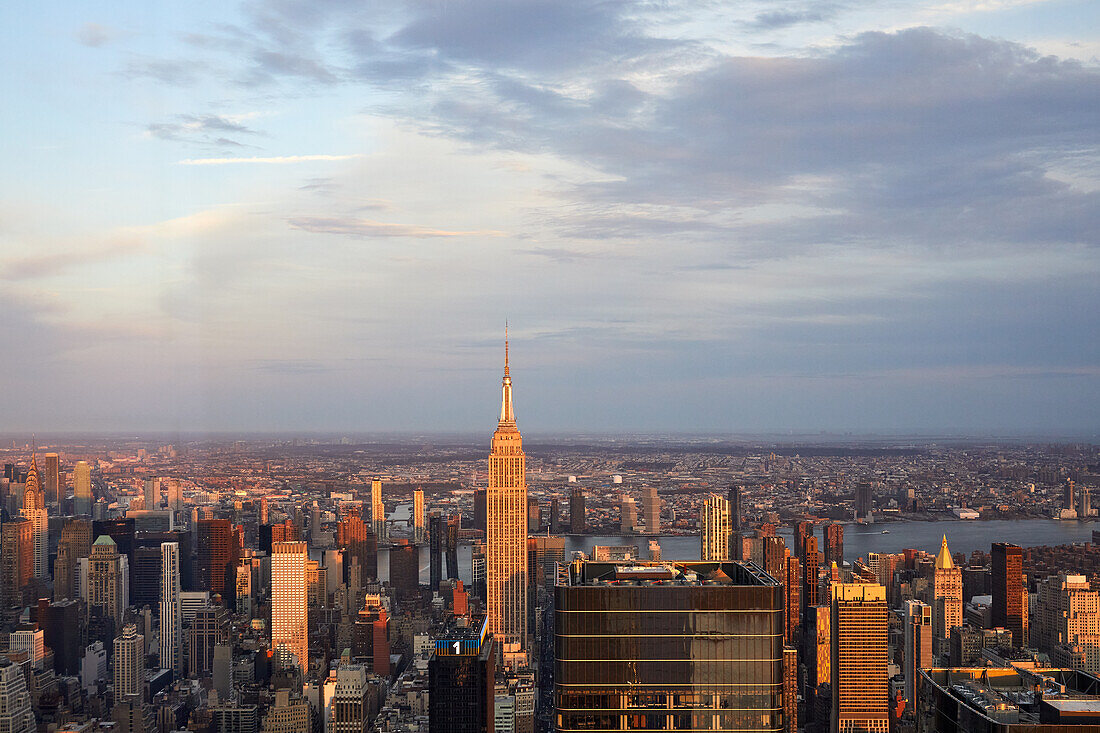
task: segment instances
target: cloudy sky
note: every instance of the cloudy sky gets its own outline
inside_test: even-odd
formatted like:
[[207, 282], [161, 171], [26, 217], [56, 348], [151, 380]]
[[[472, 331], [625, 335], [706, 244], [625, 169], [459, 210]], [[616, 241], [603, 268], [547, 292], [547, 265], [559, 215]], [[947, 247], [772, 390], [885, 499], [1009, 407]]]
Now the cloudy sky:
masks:
[[528, 435], [558, 431], [837, 431], [1098, 434], [1100, 424], [1100, 3], [1010, 0], [720, 2], [519, 0], [274, 0], [262, 1], [4, 3], [0, 8], [3, 165], [0, 169], [0, 430], [492, 430], [497, 415], [505, 319], [510, 325], [518, 418]]

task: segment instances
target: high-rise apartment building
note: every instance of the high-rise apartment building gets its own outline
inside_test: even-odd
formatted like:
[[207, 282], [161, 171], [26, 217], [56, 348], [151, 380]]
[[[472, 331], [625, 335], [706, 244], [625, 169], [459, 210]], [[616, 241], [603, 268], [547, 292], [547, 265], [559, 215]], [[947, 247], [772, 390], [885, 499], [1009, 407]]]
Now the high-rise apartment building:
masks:
[[729, 502], [716, 494], [711, 494], [704, 499], [701, 510], [701, 542], [700, 559], [704, 561], [724, 562], [728, 561], [730, 530]]
[[549, 504], [549, 509], [548, 526], [551, 534], [559, 534], [561, 531], [561, 513], [560, 499], [557, 497], [551, 497]]
[[583, 534], [586, 530], [585, 505], [585, 498], [581, 487], [575, 487], [571, 490], [570, 497], [570, 532], [573, 534]]
[[60, 468], [60, 461], [57, 453], [48, 453], [44, 455], [43, 476], [43, 490], [46, 503], [60, 505], [63, 498]]
[[178, 675], [182, 674], [182, 614], [180, 602], [181, 584], [180, 559], [180, 548], [178, 542], [163, 542], [160, 549], [161, 565], [159, 620], [160, 626], [159, 632], [160, 650], [159, 655], [161, 667], [171, 669]]
[[933, 605], [934, 633], [939, 639], [950, 639], [951, 629], [963, 624], [963, 590], [961, 569], [956, 566], [952, 558], [944, 535], [941, 543], [941, 547], [934, 564], [933, 588]]
[[541, 528], [541, 507], [538, 498], [533, 496], [528, 496], [527, 501], [527, 528], [529, 533], [538, 533]]
[[697, 562], [666, 564], [575, 561], [555, 588], [554, 726], [557, 731], [650, 729], [784, 731], [783, 602], [781, 585], [753, 564]]
[[527, 493], [524, 452], [514, 413], [508, 353], [508, 343], [506, 339], [505, 360], [500, 417], [491, 441], [487, 493], [487, 604], [489, 629], [501, 647], [505, 658], [509, 663], [524, 664], [527, 639], [527, 523], [526, 519]]
[[418, 545], [423, 543], [425, 539], [425, 517], [424, 494], [423, 490], [418, 488], [414, 491], [412, 516], [413, 528], [413, 542]]
[[834, 583], [831, 587], [831, 646], [832, 710], [831, 730], [835, 733], [852, 733], [861, 732], [886, 733], [889, 727], [888, 698], [888, 612], [885, 589], [882, 585], [867, 583]]
[[1027, 647], [1026, 608], [1024, 603], [1025, 593], [1023, 570], [1023, 551], [1020, 546], [1007, 543], [993, 543], [991, 551], [992, 626], [1006, 628], [1012, 631], [1014, 643], [1017, 647]]
[[73, 470], [74, 493], [74, 513], [78, 515], [91, 515], [93, 502], [90, 465], [84, 461], [78, 461]]
[[378, 479], [373, 479], [371, 485], [371, 520], [374, 533], [380, 543], [387, 540], [385, 507], [382, 496], [382, 482]]
[[488, 633], [487, 620], [483, 615], [470, 618], [453, 619], [435, 642], [434, 652], [428, 664], [429, 691], [429, 733], [490, 733], [494, 712], [494, 679], [495, 657], [493, 639]]
[[34, 577], [48, 577], [48, 522], [45, 504], [45, 496], [40, 484], [39, 474], [37, 466], [36, 457], [32, 454], [31, 464], [24, 487], [22, 509], [21, 515], [31, 522], [33, 530], [34, 568]]
[[277, 542], [272, 544], [271, 569], [271, 622], [272, 648], [281, 667], [297, 666], [307, 673], [309, 668], [308, 645], [308, 592], [306, 578], [307, 548], [305, 542]]
[[127, 624], [123, 629], [122, 634], [114, 640], [113, 664], [114, 668], [113, 686], [115, 701], [140, 702], [144, 691], [145, 648], [144, 635], [138, 634], [135, 624]]
[[916, 695], [920, 669], [929, 668], [936, 664], [932, 646], [933, 636], [933, 607], [916, 600], [907, 600], [905, 604], [905, 613], [903, 621], [904, 646], [903, 669], [905, 699], [912, 708], [916, 708]]

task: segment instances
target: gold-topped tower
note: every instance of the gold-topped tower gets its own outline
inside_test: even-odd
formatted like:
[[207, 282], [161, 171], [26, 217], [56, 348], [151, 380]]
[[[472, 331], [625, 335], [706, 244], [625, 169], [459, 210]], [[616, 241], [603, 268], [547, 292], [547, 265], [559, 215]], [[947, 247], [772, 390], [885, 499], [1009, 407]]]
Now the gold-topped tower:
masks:
[[522, 438], [515, 421], [509, 363], [509, 349], [506, 329], [504, 374], [502, 384], [502, 401], [498, 426], [492, 437], [489, 464], [487, 495], [487, 544], [486, 549], [487, 571], [488, 627], [502, 646], [506, 664], [522, 667], [526, 662], [527, 628], [526, 602], [527, 598], [527, 489], [525, 475], [525, 457], [522, 447]]

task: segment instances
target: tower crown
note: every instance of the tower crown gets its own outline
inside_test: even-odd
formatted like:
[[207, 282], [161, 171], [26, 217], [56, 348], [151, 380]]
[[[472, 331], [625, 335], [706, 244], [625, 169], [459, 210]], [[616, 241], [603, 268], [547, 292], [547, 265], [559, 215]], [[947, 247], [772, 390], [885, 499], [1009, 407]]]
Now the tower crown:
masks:
[[499, 423], [500, 427], [515, 427], [516, 422], [514, 414], [512, 399], [512, 390], [509, 365], [509, 344], [506, 325], [505, 353], [504, 372], [502, 383], [502, 402]]
[[935, 570], [948, 569], [953, 569], [955, 566], [948, 547], [945, 534], [943, 537], [940, 550], [936, 558], [935, 565]]

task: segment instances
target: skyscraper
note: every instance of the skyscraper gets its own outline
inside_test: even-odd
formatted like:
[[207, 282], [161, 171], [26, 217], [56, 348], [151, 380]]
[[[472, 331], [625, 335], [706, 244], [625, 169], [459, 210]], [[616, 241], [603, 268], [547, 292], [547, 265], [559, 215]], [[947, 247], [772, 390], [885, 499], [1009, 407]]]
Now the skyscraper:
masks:
[[834, 583], [831, 587], [831, 637], [832, 717], [831, 730], [835, 733], [854, 733], [858, 731], [886, 733], [889, 724], [888, 705], [887, 641], [888, 613], [884, 586], [868, 583]]
[[423, 490], [418, 488], [414, 492], [414, 498], [412, 515], [413, 525], [413, 542], [418, 545], [424, 543], [425, 518], [424, 495]]
[[23, 602], [23, 589], [34, 575], [34, 560], [35, 538], [33, 521], [25, 518], [14, 518], [2, 523], [0, 530], [0, 599], [5, 610], [15, 606], [21, 606]]
[[944, 534], [941, 547], [935, 561], [933, 583], [934, 587], [933, 626], [936, 638], [950, 638], [952, 629], [963, 624], [963, 590], [961, 569], [954, 565]]
[[428, 663], [429, 692], [429, 733], [488, 733], [493, 717], [495, 655], [493, 651], [493, 638], [488, 634], [485, 616], [452, 620], [440, 637], [436, 639], [434, 653]]
[[620, 531], [624, 534], [630, 534], [635, 531], [637, 523], [637, 511], [635, 499], [628, 495], [624, 494], [621, 496], [620, 515]]
[[433, 593], [439, 591], [439, 586], [442, 580], [443, 566], [443, 549], [446, 538], [443, 516], [437, 511], [433, 511], [429, 519], [429, 564], [430, 568], [429, 579], [429, 587]]
[[835, 562], [838, 567], [843, 565], [844, 559], [844, 525], [836, 523], [823, 524], [824, 556], [824, 563], [825, 567], [829, 567]]
[[378, 479], [374, 479], [371, 484], [371, 518], [373, 530], [379, 542], [385, 541], [387, 537], [386, 530], [385, 506], [382, 497], [382, 482]]
[[222, 595], [224, 601], [231, 606], [235, 593], [235, 582], [238, 548], [231, 523], [226, 519], [200, 519], [197, 523], [197, 576], [195, 580], [197, 590], [205, 590]]
[[126, 591], [127, 580], [122, 558], [114, 541], [107, 535], [102, 535], [93, 543], [88, 562], [88, 584], [87, 601], [90, 609], [99, 609], [103, 616], [113, 620], [116, 628], [120, 627], [127, 604]]
[[48, 521], [45, 506], [45, 497], [40, 485], [36, 457], [32, 454], [31, 466], [25, 482], [22, 509], [22, 516], [32, 523], [34, 542], [34, 577], [46, 577], [48, 573]]
[[585, 505], [585, 498], [581, 487], [575, 487], [571, 490], [570, 499], [570, 532], [573, 534], [583, 534], [586, 530]]
[[701, 560], [723, 562], [728, 561], [730, 529], [729, 502], [716, 494], [711, 494], [704, 499], [701, 510], [701, 545], [700, 556]]
[[389, 554], [389, 580], [395, 601], [411, 600], [419, 594], [419, 547], [410, 543], [405, 539], [399, 539], [394, 541]]
[[559, 731], [648, 729], [689, 730], [783, 730], [783, 603], [781, 586], [753, 564], [703, 562], [663, 564], [576, 561], [555, 588], [554, 729]]
[[146, 510], [154, 510], [158, 508], [160, 503], [160, 479], [156, 477], [145, 477], [144, 482], [143, 491]]
[[917, 600], [908, 600], [905, 604], [905, 615], [903, 624], [904, 642], [904, 665], [903, 672], [905, 689], [904, 695], [912, 709], [916, 707], [916, 694], [920, 669], [935, 666], [932, 645], [933, 630], [932, 617], [932, 607]]
[[307, 550], [305, 542], [276, 542], [272, 545], [271, 568], [271, 618], [272, 648], [280, 667], [299, 666], [304, 673], [308, 673], [308, 607], [306, 574]]
[[91, 483], [90, 466], [86, 461], [78, 461], [75, 466], [73, 474], [74, 488], [74, 513], [78, 515], [91, 515], [93, 500]]
[[48, 453], [44, 455], [43, 478], [43, 490], [45, 502], [60, 505], [62, 497], [60, 467], [59, 457], [57, 453]]
[[1095, 674], [1100, 672], [1100, 593], [1091, 589], [1087, 576], [1064, 573], [1046, 578], [1040, 585], [1037, 616], [1029, 640], [1038, 648], [1049, 653], [1056, 666], [1071, 667]]
[[645, 525], [645, 532], [648, 534], [658, 534], [660, 530], [660, 519], [661, 501], [658, 495], [657, 486], [646, 486], [643, 492], [643, 510]]
[[873, 504], [872, 493], [872, 486], [870, 482], [860, 482], [856, 484], [855, 497], [855, 515], [857, 519], [871, 519]]
[[59, 600], [76, 597], [74, 584], [77, 559], [90, 555], [92, 536], [92, 522], [86, 519], [74, 518], [65, 521], [59, 537], [54, 567], [54, 599]]
[[459, 536], [461, 528], [461, 515], [456, 513], [449, 516], [447, 520], [446, 531], [447, 533], [445, 547], [447, 574], [447, 579], [456, 579], [459, 577], [458, 560], [458, 552]]
[[527, 616], [526, 612], [527, 582], [526, 522], [527, 492], [525, 469], [525, 455], [522, 448], [522, 438], [514, 416], [507, 340], [506, 338], [501, 410], [497, 428], [492, 437], [487, 492], [487, 582], [489, 630], [501, 645], [506, 660], [522, 664], [525, 660], [524, 650], [527, 640]]
[[159, 613], [160, 664], [162, 668], [172, 669], [177, 675], [182, 674], [182, 619], [180, 601], [180, 548], [178, 542], [163, 542], [160, 549], [161, 559], [161, 595]]
[[1024, 595], [1022, 547], [1007, 543], [993, 543], [991, 552], [992, 623], [994, 627], [1003, 627], [1012, 631], [1015, 647], [1027, 647], [1026, 611], [1023, 604]]
[[730, 520], [730, 535], [728, 556], [731, 561], [740, 561], [744, 559], [742, 535], [741, 506], [741, 499], [742, 487], [734, 485], [728, 489], [727, 500], [729, 504]]

